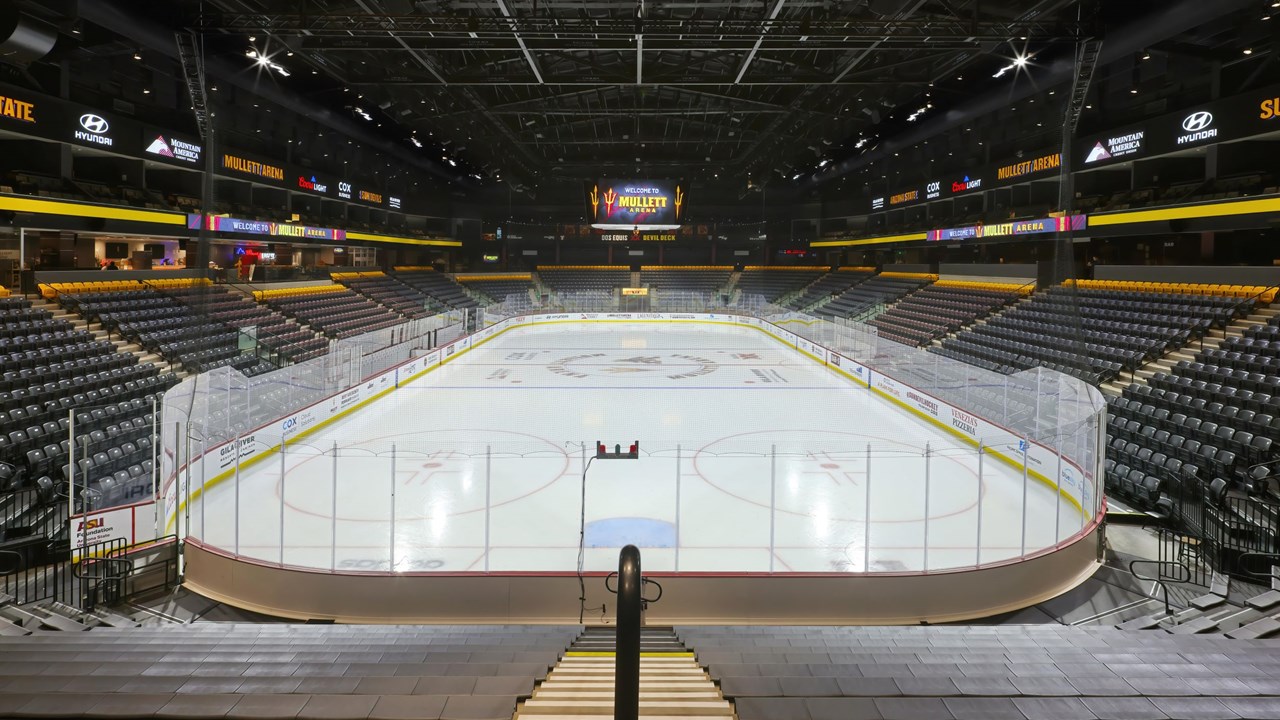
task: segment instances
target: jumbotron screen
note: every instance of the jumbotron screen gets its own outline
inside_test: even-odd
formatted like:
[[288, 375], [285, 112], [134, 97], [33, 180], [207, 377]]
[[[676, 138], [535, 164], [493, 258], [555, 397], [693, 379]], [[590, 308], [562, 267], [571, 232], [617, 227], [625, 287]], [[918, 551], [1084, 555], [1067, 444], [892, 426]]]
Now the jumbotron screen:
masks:
[[593, 221], [592, 226], [598, 229], [614, 230], [633, 229], [677, 229], [686, 216], [686, 199], [683, 183], [671, 180], [618, 180], [602, 179], [588, 187], [588, 201]]

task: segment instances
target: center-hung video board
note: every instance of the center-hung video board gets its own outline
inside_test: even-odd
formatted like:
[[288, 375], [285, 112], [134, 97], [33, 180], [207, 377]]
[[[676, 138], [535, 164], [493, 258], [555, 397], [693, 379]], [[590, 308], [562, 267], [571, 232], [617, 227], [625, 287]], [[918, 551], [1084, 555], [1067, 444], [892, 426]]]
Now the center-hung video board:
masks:
[[677, 227], [684, 221], [687, 207], [685, 189], [681, 181], [671, 180], [602, 179], [588, 186], [587, 197], [593, 227], [604, 229], [652, 229]]

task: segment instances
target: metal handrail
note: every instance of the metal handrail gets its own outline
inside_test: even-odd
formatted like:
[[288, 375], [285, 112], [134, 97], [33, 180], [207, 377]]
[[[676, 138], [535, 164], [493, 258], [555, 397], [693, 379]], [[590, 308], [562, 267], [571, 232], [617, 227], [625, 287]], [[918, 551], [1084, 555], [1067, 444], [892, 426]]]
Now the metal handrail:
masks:
[[617, 589], [618, 599], [617, 625], [615, 648], [615, 693], [614, 720], [638, 720], [639, 697], [640, 643], [642, 600], [641, 556], [639, 549], [633, 545], [627, 545], [620, 551]]
[[[1140, 580], [1149, 580], [1157, 583], [1164, 593], [1165, 615], [1172, 615], [1169, 597], [1169, 590], [1166, 581], [1180, 583], [1190, 582], [1191, 576], [1190, 569], [1181, 563], [1171, 561], [1149, 560], [1134, 560], [1129, 563], [1129, 572]], [[1139, 574], [1134, 568], [1140, 564], [1153, 565], [1162, 569], [1158, 577], [1147, 577]], [[1183, 571], [1181, 575], [1186, 576], [1180, 578], [1164, 577], [1163, 569], [1167, 567], [1178, 568]]]
[[[1237, 567], [1239, 571], [1251, 577], [1270, 580], [1275, 577], [1275, 567], [1280, 564], [1280, 554], [1274, 553], [1252, 552], [1247, 552], [1241, 554], [1237, 559]], [[1247, 568], [1246, 558], [1259, 558], [1272, 561], [1272, 568], [1266, 573], [1255, 572]]]

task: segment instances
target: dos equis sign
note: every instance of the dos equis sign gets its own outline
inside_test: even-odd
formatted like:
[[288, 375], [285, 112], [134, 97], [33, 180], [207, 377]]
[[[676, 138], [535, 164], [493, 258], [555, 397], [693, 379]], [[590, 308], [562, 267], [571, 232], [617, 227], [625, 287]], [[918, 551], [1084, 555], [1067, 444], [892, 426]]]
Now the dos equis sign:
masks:
[[593, 221], [596, 226], [614, 226], [677, 225], [685, 218], [685, 193], [680, 183], [672, 181], [628, 180], [601, 180], [590, 187], [588, 195]]

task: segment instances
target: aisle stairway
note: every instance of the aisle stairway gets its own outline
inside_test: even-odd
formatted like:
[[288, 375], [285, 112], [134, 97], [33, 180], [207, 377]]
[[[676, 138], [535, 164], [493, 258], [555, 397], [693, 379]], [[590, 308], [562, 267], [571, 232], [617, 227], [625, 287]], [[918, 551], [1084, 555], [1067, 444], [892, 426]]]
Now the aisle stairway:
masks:
[[[615, 628], [587, 628], [529, 699], [523, 702], [517, 711], [516, 717], [540, 720], [605, 720], [613, 717], [615, 650]], [[733, 710], [704, 670], [676, 637], [671, 627], [642, 629], [640, 671], [640, 718], [732, 718]]]

